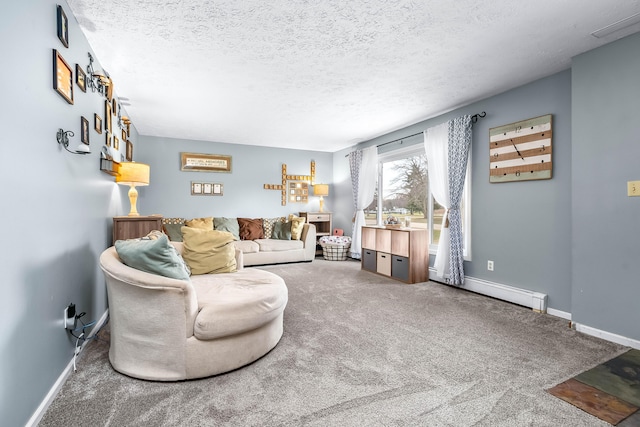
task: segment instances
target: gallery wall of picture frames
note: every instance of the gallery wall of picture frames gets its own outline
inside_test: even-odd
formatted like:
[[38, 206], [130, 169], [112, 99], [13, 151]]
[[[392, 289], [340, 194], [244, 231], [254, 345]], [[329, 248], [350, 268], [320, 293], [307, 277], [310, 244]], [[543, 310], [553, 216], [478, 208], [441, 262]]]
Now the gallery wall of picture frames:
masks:
[[223, 196], [223, 183], [203, 182], [195, 182], [191, 181], [191, 195], [217, 196]]
[[[131, 139], [131, 121], [128, 117], [123, 115], [122, 105], [119, 100], [114, 94], [114, 85], [112, 80], [106, 72], [94, 69], [94, 58], [90, 52], [87, 54], [88, 62], [86, 66], [79, 62], [72, 66], [69, 58], [65, 58], [70, 51], [65, 51], [72, 41], [69, 36], [69, 20], [62, 5], [56, 5], [56, 35], [62, 47], [52, 49], [53, 90], [67, 103], [74, 105], [76, 96], [80, 93], [96, 93], [100, 96], [105, 98], [103, 112], [93, 112], [93, 130], [97, 135], [106, 134], [103, 138], [104, 144], [100, 152], [100, 170], [113, 175], [114, 164], [123, 161], [133, 161], [134, 148]], [[90, 115], [79, 114], [81, 142], [90, 146], [91, 136]], [[73, 91], [76, 86], [79, 90]]]

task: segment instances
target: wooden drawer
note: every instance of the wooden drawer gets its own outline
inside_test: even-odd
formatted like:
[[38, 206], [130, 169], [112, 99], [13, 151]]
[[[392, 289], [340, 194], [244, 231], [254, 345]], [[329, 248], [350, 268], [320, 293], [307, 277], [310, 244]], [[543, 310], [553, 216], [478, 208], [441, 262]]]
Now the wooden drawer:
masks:
[[307, 214], [307, 222], [315, 222], [330, 221], [331, 219], [331, 214], [320, 214], [311, 213]]
[[382, 252], [377, 252], [377, 273], [389, 276], [391, 275], [391, 254]]

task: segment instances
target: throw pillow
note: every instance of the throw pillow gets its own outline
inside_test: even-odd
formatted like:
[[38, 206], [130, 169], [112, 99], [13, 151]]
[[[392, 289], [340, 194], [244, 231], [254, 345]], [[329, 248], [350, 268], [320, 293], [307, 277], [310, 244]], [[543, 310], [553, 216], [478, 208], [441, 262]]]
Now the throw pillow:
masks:
[[213, 217], [206, 217], [202, 218], [196, 218], [186, 221], [185, 222], [185, 226], [190, 227], [204, 229], [208, 230], [212, 230], [214, 229], [213, 224]]
[[182, 218], [163, 218], [163, 229], [164, 233], [168, 236], [171, 241], [181, 242], [182, 238], [181, 227], [185, 225], [185, 220]]
[[220, 231], [225, 231], [229, 232], [234, 236], [235, 240], [240, 240], [239, 233], [239, 226], [237, 218], [233, 218], [216, 217], [214, 220], [214, 229]]
[[291, 228], [292, 222], [277, 222], [273, 224], [272, 239], [287, 240], [291, 240]]
[[289, 217], [289, 222], [292, 222], [291, 229], [291, 240], [300, 240], [301, 238], [303, 227], [306, 221], [306, 218], [300, 217], [290, 214]]
[[180, 280], [189, 280], [189, 273], [185, 268], [184, 262], [174, 247], [170, 244], [167, 236], [162, 234], [157, 238], [151, 238], [147, 237], [138, 239], [121, 240], [117, 240], [114, 245], [119, 257], [125, 265], [146, 272]]
[[272, 233], [274, 224], [277, 222], [285, 222], [285, 218], [283, 217], [279, 217], [277, 218], [263, 218], [263, 222], [264, 238], [272, 238]]
[[251, 240], [260, 239], [264, 238], [263, 223], [261, 218], [254, 219], [244, 218], [238, 218], [239, 230], [239, 236], [241, 240]]
[[182, 231], [183, 237], [183, 257], [191, 269], [192, 274], [225, 273], [237, 271], [237, 266], [235, 256], [235, 248], [233, 244], [234, 238], [232, 234], [228, 232], [213, 230], [207, 230], [189, 227], [183, 227]]

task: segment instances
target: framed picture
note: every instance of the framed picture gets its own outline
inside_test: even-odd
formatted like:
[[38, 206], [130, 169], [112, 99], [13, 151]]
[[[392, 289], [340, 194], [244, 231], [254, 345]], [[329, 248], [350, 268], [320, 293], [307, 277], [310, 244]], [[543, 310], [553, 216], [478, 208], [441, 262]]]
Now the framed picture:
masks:
[[112, 132], [112, 120], [111, 103], [109, 100], [105, 100], [105, 130], [108, 134]]
[[181, 170], [184, 171], [218, 172], [231, 172], [231, 156], [210, 154], [202, 154], [181, 152]]
[[121, 136], [122, 136], [122, 140], [125, 141], [126, 141], [127, 137], [127, 133], [125, 129], [122, 129]]
[[113, 143], [114, 149], [119, 150], [119, 139], [114, 134], [113, 139]]
[[222, 195], [223, 193], [223, 184], [218, 183], [214, 183], [213, 186], [213, 194], [216, 195]]
[[117, 116], [117, 102], [115, 98], [113, 98], [112, 101], [112, 114], [115, 116]]
[[203, 183], [203, 194], [209, 195], [213, 194], [213, 184], [211, 183]]
[[56, 49], [53, 49], [53, 87], [69, 104], [73, 104], [73, 73], [72, 69]]
[[130, 162], [131, 161], [133, 161], [133, 146], [132, 142], [127, 140], [126, 143], [126, 160]]
[[192, 182], [191, 185], [191, 194], [194, 195], [199, 195], [203, 194], [202, 185], [202, 183], [196, 182]]
[[68, 20], [66, 15], [61, 5], [57, 5], [57, 33], [58, 37], [64, 46], [68, 48], [69, 46], [68, 24]]
[[94, 113], [94, 127], [95, 131], [99, 134], [102, 134], [102, 120], [100, 116], [96, 113]]
[[109, 132], [105, 131], [105, 145], [109, 147], [111, 147], [111, 134]]
[[76, 83], [80, 89], [84, 92], [86, 92], [86, 75], [82, 68], [79, 64], [76, 64]]
[[84, 117], [81, 117], [81, 141], [85, 144], [89, 145], [90, 144], [89, 139], [89, 124], [88, 120]]

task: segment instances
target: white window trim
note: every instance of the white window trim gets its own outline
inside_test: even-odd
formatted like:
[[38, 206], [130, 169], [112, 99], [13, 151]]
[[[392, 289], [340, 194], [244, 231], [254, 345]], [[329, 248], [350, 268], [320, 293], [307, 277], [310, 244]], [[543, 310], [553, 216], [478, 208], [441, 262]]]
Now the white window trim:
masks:
[[[424, 144], [416, 144], [411, 146], [402, 148], [384, 153], [378, 155], [378, 194], [377, 219], [377, 225], [382, 227], [383, 223], [382, 211], [383, 177], [383, 163], [391, 161], [398, 160], [414, 155], [425, 155]], [[466, 261], [471, 261], [471, 167], [471, 147], [469, 153], [469, 160], [465, 177], [464, 196], [466, 202], [463, 209], [464, 227], [463, 231], [464, 241], [463, 259]], [[433, 224], [433, 203], [428, 203], [428, 218], [429, 224]], [[429, 254], [436, 255], [438, 244], [429, 244]], [[430, 189], [428, 189], [428, 198], [432, 198]]]

